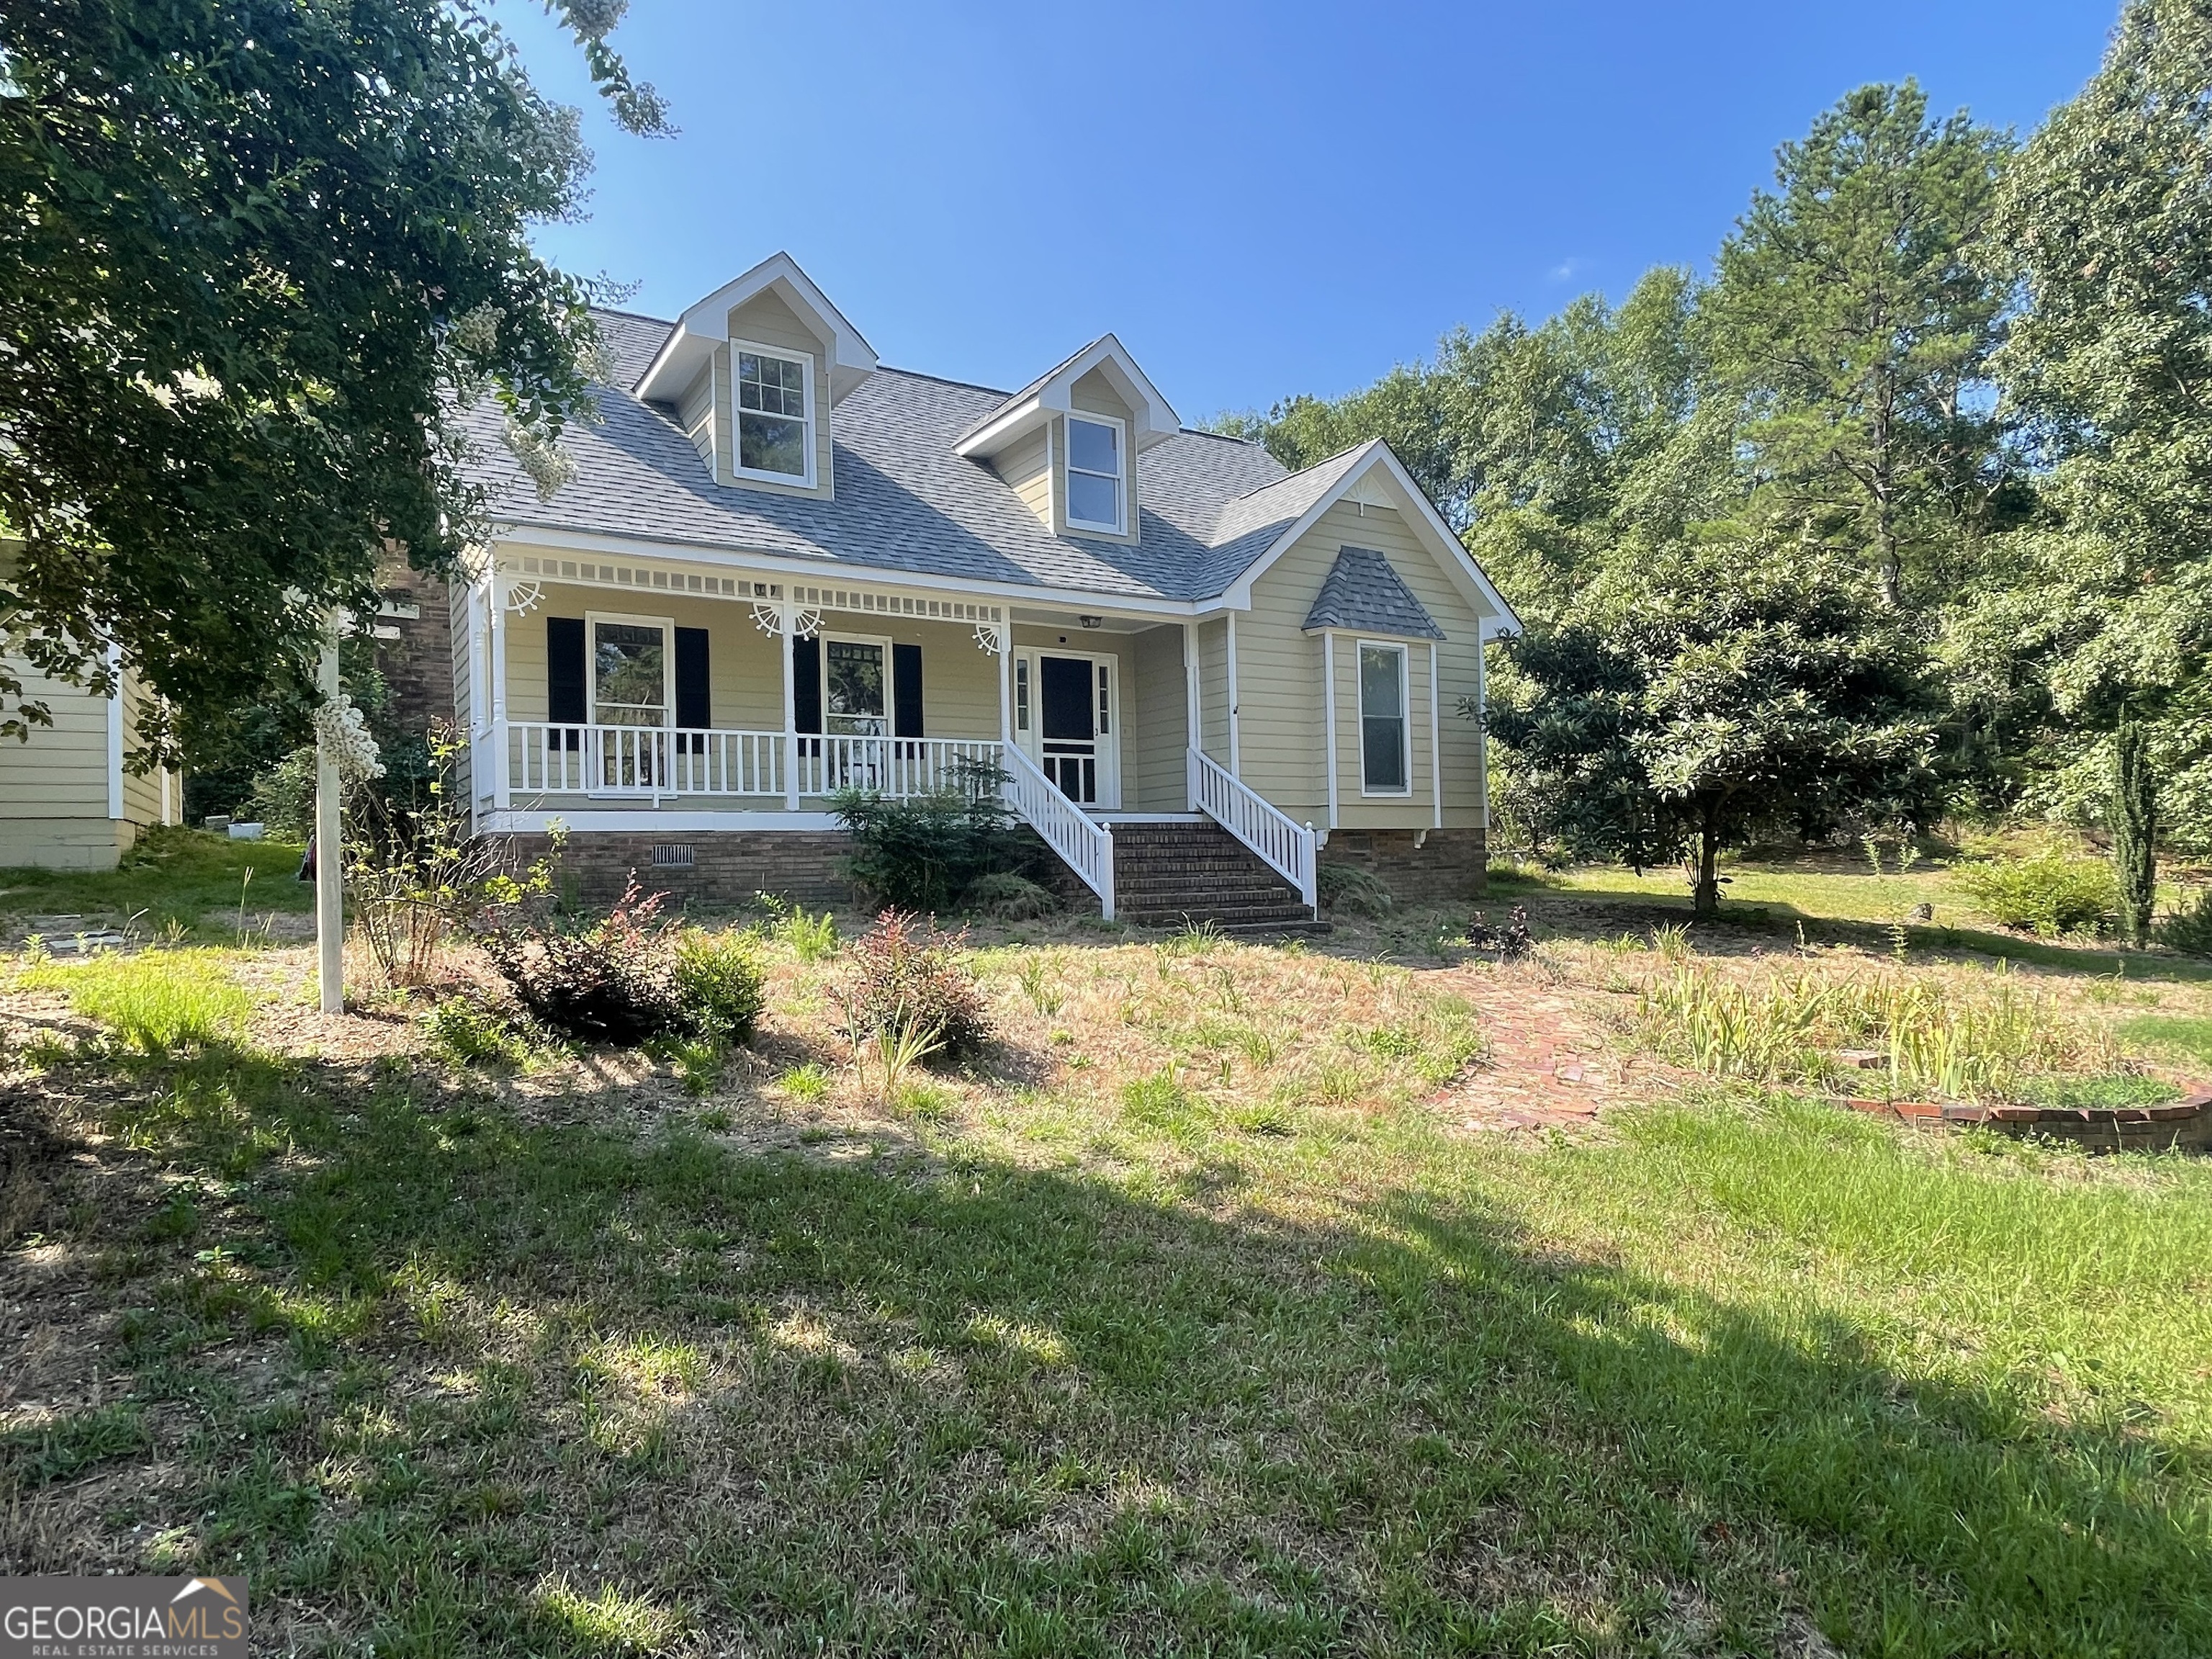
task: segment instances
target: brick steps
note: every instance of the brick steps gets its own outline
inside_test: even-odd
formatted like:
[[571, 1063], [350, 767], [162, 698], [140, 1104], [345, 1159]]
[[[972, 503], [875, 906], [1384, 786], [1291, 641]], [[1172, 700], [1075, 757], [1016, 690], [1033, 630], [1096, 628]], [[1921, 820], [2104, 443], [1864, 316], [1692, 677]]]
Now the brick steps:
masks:
[[1139, 927], [1170, 928], [1204, 925], [1230, 936], [1255, 938], [1323, 934], [1329, 925], [1317, 921], [1292, 887], [1218, 824], [1209, 821], [1112, 824], [1117, 913]]

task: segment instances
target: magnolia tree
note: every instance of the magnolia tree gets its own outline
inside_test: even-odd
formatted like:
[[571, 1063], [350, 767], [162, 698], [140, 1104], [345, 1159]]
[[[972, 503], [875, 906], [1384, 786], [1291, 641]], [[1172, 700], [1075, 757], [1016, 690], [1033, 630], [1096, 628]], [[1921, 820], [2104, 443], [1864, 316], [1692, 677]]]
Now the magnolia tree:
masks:
[[[156, 692], [138, 764], [173, 751], [174, 716], [219, 721], [295, 693], [329, 609], [374, 609], [375, 571], [396, 544], [420, 568], [445, 568], [473, 526], [453, 410], [473, 397], [501, 401], [515, 448], [550, 482], [562, 424], [592, 413], [587, 289], [532, 252], [528, 227], [574, 210], [588, 164], [574, 113], [543, 100], [479, 0], [27, 0], [0, 8], [0, 605], [9, 649], [48, 673], [108, 689], [118, 659]], [[606, 46], [622, 0], [548, 0], [571, 28], [621, 124], [638, 133], [664, 130], [661, 106]], [[22, 736], [46, 714], [18, 675], [0, 668], [0, 732]]]
[[1483, 716], [1550, 836], [1576, 854], [1618, 858], [1640, 867], [1680, 858], [1692, 866], [1695, 913], [1710, 916], [1719, 906], [1718, 854], [1776, 832], [1815, 837], [1850, 823], [1923, 824], [1936, 817], [1941, 796], [1934, 763], [1937, 702], [1920, 675], [1925, 653], [1904, 623], [1875, 599], [1865, 567], [1846, 555], [1738, 541], [1706, 548], [1680, 547], [1650, 562], [1612, 566], [1580, 595], [1564, 623], [1532, 630], [1507, 647], [1513, 671]]

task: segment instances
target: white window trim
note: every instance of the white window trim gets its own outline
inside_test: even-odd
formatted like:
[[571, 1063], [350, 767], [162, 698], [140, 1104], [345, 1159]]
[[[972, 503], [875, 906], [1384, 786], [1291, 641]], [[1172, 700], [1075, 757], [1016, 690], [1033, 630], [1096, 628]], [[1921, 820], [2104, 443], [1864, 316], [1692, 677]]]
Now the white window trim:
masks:
[[[732, 338], [729, 343], [732, 366], [728, 394], [731, 426], [732, 476], [750, 480], [777, 483], [793, 488], [816, 488], [817, 453], [816, 359], [812, 353], [762, 343]], [[739, 425], [744, 412], [739, 404], [738, 355], [744, 352], [804, 364], [804, 387], [805, 470], [802, 476], [744, 467], [740, 462], [741, 438]], [[769, 418], [787, 419], [792, 417], [772, 416]]]
[[[1077, 518], [1073, 513], [1072, 482], [1068, 485], [1066, 520], [1070, 530], [1085, 530], [1118, 536], [1127, 533], [1129, 462], [1127, 422], [1116, 416], [1074, 409], [1066, 415], [1067, 421], [1081, 421], [1113, 428], [1116, 432], [1116, 453], [1121, 471], [1115, 478], [1116, 522], [1110, 525]], [[1064, 465], [1070, 475], [1079, 471], [1085, 476], [1104, 478], [1107, 475], [1073, 467], [1072, 434], [1065, 445], [1066, 455]]]
[[[1362, 797], [1404, 799], [1413, 793], [1412, 738], [1410, 698], [1410, 655], [1404, 642], [1362, 638], [1355, 641], [1353, 665], [1358, 709], [1357, 740], [1360, 761]], [[1368, 787], [1364, 728], [1366, 717], [1362, 653], [1370, 649], [1393, 653], [1399, 658], [1401, 686], [1399, 718], [1401, 733], [1401, 773], [1404, 781], [1401, 787], [1377, 789]]]
[[882, 651], [885, 730], [881, 735], [886, 738], [895, 735], [897, 726], [896, 691], [891, 637], [838, 631], [823, 631], [819, 636], [823, 646], [817, 655], [818, 689], [817, 693], [824, 736], [856, 736], [860, 734], [829, 732], [828, 724], [831, 714], [828, 707], [828, 645], [832, 642], [874, 645]]
[[596, 626], [601, 623], [656, 628], [662, 632], [664, 660], [663, 707], [665, 716], [662, 726], [640, 729], [672, 730], [675, 715], [675, 671], [673, 638], [675, 624], [672, 617], [586, 611], [586, 652], [587, 725], [600, 726], [599, 716], [596, 657]]

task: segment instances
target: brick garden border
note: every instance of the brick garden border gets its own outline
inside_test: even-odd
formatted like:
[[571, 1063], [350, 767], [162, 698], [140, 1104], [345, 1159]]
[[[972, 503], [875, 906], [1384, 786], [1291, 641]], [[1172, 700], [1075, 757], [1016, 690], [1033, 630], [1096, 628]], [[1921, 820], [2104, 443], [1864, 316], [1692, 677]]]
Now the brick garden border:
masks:
[[1851, 1098], [1846, 1103], [1852, 1110], [1921, 1126], [1960, 1128], [1980, 1125], [2020, 1139], [2047, 1138], [2071, 1144], [2092, 1152], [2183, 1149], [2212, 1152], [2212, 1089], [2197, 1086], [2175, 1101], [2156, 1106], [2118, 1108], [2059, 1108], [2029, 1105], [1972, 1105]]

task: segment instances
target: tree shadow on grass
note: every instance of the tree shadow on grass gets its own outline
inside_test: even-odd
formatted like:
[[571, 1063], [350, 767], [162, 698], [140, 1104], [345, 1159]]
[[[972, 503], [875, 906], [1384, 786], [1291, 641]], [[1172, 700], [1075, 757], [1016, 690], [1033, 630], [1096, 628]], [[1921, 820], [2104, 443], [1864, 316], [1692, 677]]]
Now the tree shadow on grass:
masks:
[[[111, 1534], [170, 1538], [165, 1559], [245, 1570], [278, 1634], [331, 1630], [383, 1653], [793, 1652], [1819, 1652], [1809, 1618], [1855, 1652], [2175, 1654], [2211, 1651], [2203, 1452], [2100, 1426], [2024, 1420], [2011, 1402], [1895, 1376], [1844, 1319], [1747, 1309], [1593, 1260], [1545, 1255], [1480, 1205], [1396, 1196], [1331, 1226], [1235, 1211], [1246, 1152], [1222, 1136], [1155, 1202], [1107, 1182], [951, 1152], [854, 1165], [744, 1156], [685, 1132], [529, 1122], [410, 1076], [362, 1074], [235, 1051], [143, 1066], [128, 1102], [75, 1101], [58, 1067], [36, 1109], [86, 1115], [164, 1154], [204, 1204], [197, 1228], [166, 1224], [125, 1181], [114, 1147], [58, 1174], [48, 1212], [78, 1213], [114, 1181], [99, 1221], [10, 1275], [32, 1309], [128, 1308], [120, 1358], [160, 1431], [69, 1479], [24, 1484], [25, 1442], [9, 1467], [31, 1518], [74, 1502]], [[241, 1387], [239, 1359], [277, 1353], [283, 1387]], [[10, 1571], [71, 1571], [73, 1559], [15, 1559]]]

